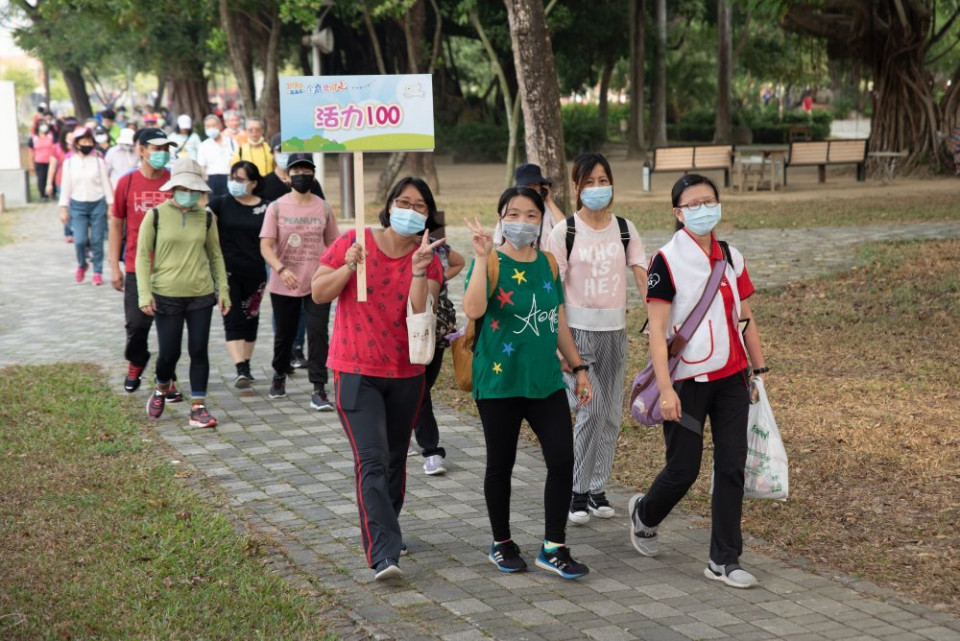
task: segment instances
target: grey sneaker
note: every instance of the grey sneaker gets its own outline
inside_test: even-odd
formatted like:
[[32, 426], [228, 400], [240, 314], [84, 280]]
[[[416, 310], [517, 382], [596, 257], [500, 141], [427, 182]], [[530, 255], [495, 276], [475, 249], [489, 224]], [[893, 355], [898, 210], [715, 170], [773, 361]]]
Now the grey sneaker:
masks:
[[445, 473], [446, 469], [444, 465], [444, 457], [438, 454], [427, 456], [423, 465], [424, 473], [428, 475], [441, 475]]
[[742, 568], [738, 563], [734, 563], [721, 566], [716, 564], [711, 559], [704, 571], [704, 575], [708, 578], [722, 582], [729, 586], [736, 588], [745, 589], [757, 585], [758, 581], [754, 576]]
[[659, 552], [659, 540], [657, 534], [657, 527], [648, 527], [641, 522], [638, 513], [638, 506], [640, 501], [644, 495], [641, 492], [631, 497], [628, 503], [628, 512], [631, 517], [631, 540], [633, 545], [638, 552], [644, 556], [655, 557]]
[[569, 510], [568, 519], [572, 522], [578, 524], [584, 524], [589, 522], [590, 516], [588, 509], [589, 494], [585, 493], [578, 493], [574, 492], [572, 498]]
[[328, 398], [324, 388], [320, 387], [315, 389], [311, 396], [310, 408], [319, 411], [333, 411], [333, 406]]

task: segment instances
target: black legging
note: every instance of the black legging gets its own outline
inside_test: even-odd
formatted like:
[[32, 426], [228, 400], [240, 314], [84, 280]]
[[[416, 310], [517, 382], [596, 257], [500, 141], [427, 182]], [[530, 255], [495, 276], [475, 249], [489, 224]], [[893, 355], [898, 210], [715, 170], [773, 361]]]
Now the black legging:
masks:
[[565, 529], [573, 481], [573, 465], [574, 461], [572, 427], [565, 389], [560, 389], [544, 399], [531, 399], [520, 397], [476, 400], [483, 427], [487, 454], [487, 464], [484, 482], [484, 490], [494, 541], [504, 541], [511, 538], [509, 518], [512, 470], [516, 459], [518, 438], [523, 419], [527, 420], [539, 441], [547, 469], [544, 491], [545, 521], [544, 539], [557, 543], [565, 543]]
[[422, 450], [423, 457], [428, 457], [437, 454], [446, 458], [445, 448], [439, 447], [439, 428], [433, 410], [431, 391], [440, 373], [443, 361], [444, 347], [437, 346], [432, 360], [425, 368], [425, 391], [415, 425], [414, 431], [417, 444]]
[[205, 398], [209, 375], [208, 347], [213, 307], [205, 307], [200, 309], [170, 313], [161, 313], [157, 312], [155, 316], [159, 347], [156, 365], [157, 382], [165, 385], [173, 378], [176, 366], [181, 354], [182, 336], [185, 323], [188, 331], [188, 351], [190, 358], [190, 374], [191, 398]]

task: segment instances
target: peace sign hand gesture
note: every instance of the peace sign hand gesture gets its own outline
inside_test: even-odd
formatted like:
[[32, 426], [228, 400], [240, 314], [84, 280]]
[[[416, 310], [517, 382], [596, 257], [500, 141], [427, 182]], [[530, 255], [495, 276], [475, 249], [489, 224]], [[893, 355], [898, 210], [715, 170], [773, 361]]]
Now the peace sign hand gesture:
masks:
[[464, 219], [465, 224], [472, 233], [472, 245], [476, 258], [485, 257], [493, 250], [493, 239], [491, 235], [485, 231], [477, 217], [473, 224]]
[[424, 275], [427, 269], [433, 261], [434, 249], [445, 241], [444, 237], [430, 244], [428, 233], [424, 233], [420, 247], [413, 253], [412, 260], [412, 267], [414, 276], [420, 275]]

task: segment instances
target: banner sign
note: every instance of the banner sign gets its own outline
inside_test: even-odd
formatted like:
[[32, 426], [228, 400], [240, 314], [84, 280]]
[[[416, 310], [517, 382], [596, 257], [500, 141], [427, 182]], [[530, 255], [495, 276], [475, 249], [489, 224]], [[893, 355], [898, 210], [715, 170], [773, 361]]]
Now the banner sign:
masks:
[[292, 76], [280, 78], [280, 104], [282, 152], [323, 152], [432, 151], [434, 147], [434, 131], [432, 77], [429, 73], [403, 75], [337, 76]]

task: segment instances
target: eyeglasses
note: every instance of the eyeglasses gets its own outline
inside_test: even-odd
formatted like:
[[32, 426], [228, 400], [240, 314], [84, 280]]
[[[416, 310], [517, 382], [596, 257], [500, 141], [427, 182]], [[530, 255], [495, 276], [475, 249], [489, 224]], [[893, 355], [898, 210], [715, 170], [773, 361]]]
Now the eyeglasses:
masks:
[[704, 206], [713, 207], [719, 204], [718, 200], [711, 199], [705, 201], [686, 204], [684, 205], [680, 205], [676, 208], [683, 210], [688, 211], [698, 211]]
[[399, 198], [394, 201], [396, 206], [402, 209], [411, 209], [425, 215], [428, 211], [428, 207], [426, 203], [422, 201], [418, 202], [414, 202], [406, 198]]

